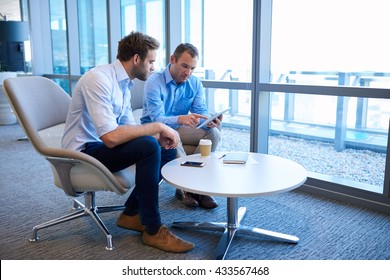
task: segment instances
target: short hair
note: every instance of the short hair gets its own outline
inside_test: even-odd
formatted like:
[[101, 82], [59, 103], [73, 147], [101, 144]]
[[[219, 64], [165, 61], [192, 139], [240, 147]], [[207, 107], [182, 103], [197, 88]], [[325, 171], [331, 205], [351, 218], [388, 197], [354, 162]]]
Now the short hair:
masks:
[[143, 62], [147, 55], [149, 50], [156, 50], [159, 48], [160, 44], [156, 39], [150, 36], [144, 34], [140, 32], [133, 32], [121, 39], [118, 44], [117, 58], [121, 61], [127, 61], [131, 59], [134, 55], [138, 54]]
[[197, 57], [195, 58], [199, 58], [199, 56], [198, 49], [193, 45], [189, 43], [180, 43], [176, 48], [173, 54], [173, 55], [177, 61], [178, 60], [184, 52], [188, 52], [191, 56], [192, 58]]

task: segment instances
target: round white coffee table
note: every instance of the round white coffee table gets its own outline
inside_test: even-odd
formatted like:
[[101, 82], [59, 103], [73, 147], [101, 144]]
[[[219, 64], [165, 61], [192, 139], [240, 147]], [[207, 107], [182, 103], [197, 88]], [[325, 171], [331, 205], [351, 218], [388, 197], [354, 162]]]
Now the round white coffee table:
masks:
[[[162, 175], [164, 180], [176, 187], [190, 192], [207, 195], [227, 197], [227, 223], [215, 222], [175, 222], [171, 225], [175, 227], [208, 230], [224, 231], [216, 249], [216, 259], [224, 259], [236, 232], [258, 235], [276, 240], [292, 243], [297, 243], [300, 239], [295, 236], [262, 229], [254, 227], [242, 226], [240, 222], [246, 211], [246, 207], [242, 207], [238, 208], [238, 197], [260, 196], [290, 191], [302, 185], [307, 180], [307, 171], [299, 164], [290, 160], [275, 156], [265, 154], [253, 153], [249, 153], [249, 157], [246, 165], [228, 164], [224, 164], [221, 157], [226, 153], [213, 153], [208, 157], [203, 157], [199, 154], [195, 154], [173, 160], [165, 165], [162, 169]], [[205, 167], [189, 167], [179, 165], [185, 161], [200, 161], [205, 162]]]

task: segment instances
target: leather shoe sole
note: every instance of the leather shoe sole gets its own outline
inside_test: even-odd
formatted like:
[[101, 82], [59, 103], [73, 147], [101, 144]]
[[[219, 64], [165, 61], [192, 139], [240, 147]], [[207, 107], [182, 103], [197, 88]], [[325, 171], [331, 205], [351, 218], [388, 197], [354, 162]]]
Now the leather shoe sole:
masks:
[[173, 234], [166, 226], [162, 225], [157, 233], [153, 235], [151, 235], [144, 231], [142, 237], [142, 241], [147, 245], [165, 251], [175, 253], [180, 253], [188, 251], [195, 247], [194, 243], [188, 242]]
[[123, 228], [140, 232], [144, 232], [145, 228], [142, 224], [141, 221], [139, 214], [138, 214], [134, 216], [129, 216], [122, 213], [123, 214], [120, 214], [116, 222], [116, 225], [119, 227]]

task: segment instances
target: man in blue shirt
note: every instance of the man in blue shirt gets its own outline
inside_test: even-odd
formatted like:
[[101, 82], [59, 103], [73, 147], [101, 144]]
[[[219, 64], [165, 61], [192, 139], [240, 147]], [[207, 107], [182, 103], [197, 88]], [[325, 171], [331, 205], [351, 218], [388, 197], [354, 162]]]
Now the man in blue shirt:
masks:
[[[204, 90], [201, 81], [192, 74], [197, 65], [199, 57], [198, 51], [196, 47], [188, 43], [178, 45], [170, 59], [170, 64], [164, 69], [151, 75], [147, 80], [145, 86], [143, 113], [141, 120], [143, 124], [154, 122], [164, 123], [179, 132], [181, 140], [177, 147], [177, 153], [178, 157], [187, 156], [183, 146], [185, 144], [198, 146], [194, 153], [199, 153], [199, 143], [200, 139], [210, 139], [212, 142], [212, 151], [215, 151], [220, 139], [220, 135], [222, 115], [209, 124], [205, 128], [197, 129], [196, 127], [199, 123], [205, 121], [210, 114], [208, 113], [205, 102]], [[177, 189], [176, 196], [183, 201], [186, 205], [195, 207], [199, 205], [205, 208], [214, 208], [219, 206], [212, 196], [200, 195], [182, 191]]]
[[176, 147], [180, 140], [177, 132], [168, 126], [158, 122], [141, 125], [135, 125], [130, 102], [130, 91], [136, 78], [144, 81], [154, 69], [154, 64], [156, 57], [156, 51], [159, 47], [159, 42], [153, 38], [138, 32], [134, 32], [119, 41], [118, 48], [117, 60], [110, 64], [95, 67], [83, 75], [78, 82], [72, 96], [72, 100], [68, 114], [62, 144], [64, 148], [80, 151], [90, 155], [102, 162], [110, 171], [115, 172], [136, 164], [136, 186], [125, 203], [125, 209], [116, 222], [118, 226], [127, 229], [142, 232], [142, 241], [147, 245], [169, 252], [184, 252], [192, 249], [195, 245], [174, 235], [161, 221], [158, 202], [159, 184], [161, 177], [160, 170], [163, 165], [176, 157]]

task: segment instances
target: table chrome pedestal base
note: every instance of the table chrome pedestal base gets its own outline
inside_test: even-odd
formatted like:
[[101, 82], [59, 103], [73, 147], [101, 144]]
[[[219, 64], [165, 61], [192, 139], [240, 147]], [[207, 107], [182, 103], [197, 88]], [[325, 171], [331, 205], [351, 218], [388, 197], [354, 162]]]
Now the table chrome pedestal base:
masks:
[[224, 260], [227, 252], [234, 237], [237, 232], [266, 237], [270, 239], [292, 243], [298, 243], [299, 238], [295, 236], [285, 234], [258, 228], [240, 225], [241, 220], [244, 216], [246, 212], [246, 207], [242, 207], [238, 208], [238, 198], [228, 197], [227, 200], [227, 211], [228, 221], [227, 223], [217, 222], [204, 222], [200, 223], [192, 222], [176, 222], [172, 223], [172, 226], [178, 228], [188, 228], [202, 230], [221, 231], [223, 233], [216, 249], [216, 260]]

